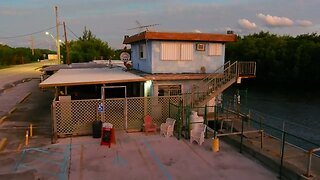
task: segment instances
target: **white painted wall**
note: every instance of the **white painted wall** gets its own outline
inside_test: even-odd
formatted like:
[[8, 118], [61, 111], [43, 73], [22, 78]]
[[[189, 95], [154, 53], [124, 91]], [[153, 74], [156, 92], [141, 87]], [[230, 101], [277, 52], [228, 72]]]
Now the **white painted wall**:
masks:
[[200, 69], [202, 66], [206, 68], [206, 73], [212, 73], [219, 68], [224, 64], [225, 45], [223, 43], [222, 48], [222, 55], [220, 56], [208, 56], [208, 43], [203, 43], [206, 44], [206, 50], [204, 51], [196, 51], [195, 47], [197, 42], [194, 43], [193, 60], [189, 61], [190, 60], [178, 61], [161, 60], [161, 41], [152, 41], [152, 73], [200, 73]]

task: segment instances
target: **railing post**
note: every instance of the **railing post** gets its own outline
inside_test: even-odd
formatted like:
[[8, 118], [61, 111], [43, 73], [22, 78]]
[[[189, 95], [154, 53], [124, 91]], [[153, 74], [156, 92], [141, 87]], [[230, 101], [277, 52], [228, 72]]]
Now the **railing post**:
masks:
[[240, 153], [242, 153], [243, 139], [244, 123], [244, 119], [242, 119], [241, 128], [241, 133], [240, 146]]
[[179, 123], [178, 124], [178, 140], [180, 140], [181, 136], [181, 131], [182, 127], [181, 123], [182, 125], [182, 103], [180, 100], [178, 107], [178, 117], [179, 115], [178, 119]]
[[264, 131], [262, 127], [262, 119], [263, 118], [259, 117], [260, 121], [260, 125], [261, 135], [261, 141], [260, 148], [263, 149], [264, 139]]
[[283, 178], [282, 177], [283, 162], [284, 156], [285, 143], [285, 139], [286, 133], [287, 132], [283, 131], [282, 142], [281, 158], [280, 164], [279, 179]]
[[[204, 117], [204, 121], [205, 125], [208, 125], [207, 118], [207, 105], [205, 105]], [[207, 133], [207, 128], [205, 131], [205, 138], [208, 138]]]
[[312, 163], [310, 162], [312, 162], [312, 158], [313, 150], [310, 150], [308, 153], [309, 157], [308, 160], [308, 164], [306, 176], [309, 177], [311, 177], [311, 167]]
[[189, 106], [187, 106], [186, 109], [187, 110], [186, 117], [186, 129], [185, 127], [186, 131], [186, 137], [184, 138], [189, 139], [190, 137], [190, 118], [191, 110]]
[[171, 100], [170, 102], [171, 99], [169, 97], [169, 107], [168, 111], [169, 115], [169, 118], [172, 118], [171, 113]]
[[312, 177], [311, 173], [312, 161], [312, 156], [314, 152], [320, 151], [320, 147], [318, 148], [317, 148], [309, 150], [308, 155], [309, 155], [308, 160], [308, 165], [306, 174], [304, 174], [307, 178]]
[[218, 121], [217, 114], [217, 108], [218, 107], [214, 106], [214, 136], [216, 139], [217, 135], [217, 119]]
[[53, 122], [52, 125], [52, 134], [51, 143], [53, 144], [57, 143], [58, 136], [57, 133], [57, 120], [56, 111], [56, 107], [57, 105], [55, 101], [53, 101], [52, 104], [51, 109], [53, 110], [51, 110]]
[[261, 141], [260, 148], [263, 149], [264, 141], [264, 130], [261, 130]]
[[235, 71], [236, 70], [235, 74], [236, 72], [236, 77], [240, 76], [239, 75], [239, 71], [238, 73], [239, 70], [239, 67], [237, 67], [241, 64], [237, 62], [239, 61], [236, 61], [235, 64], [235, 69], [236, 67]]

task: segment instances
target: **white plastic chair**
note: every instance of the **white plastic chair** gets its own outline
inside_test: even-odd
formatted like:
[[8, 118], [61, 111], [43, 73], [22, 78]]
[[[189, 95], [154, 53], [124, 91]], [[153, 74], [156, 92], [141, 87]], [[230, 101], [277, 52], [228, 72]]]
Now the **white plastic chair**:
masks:
[[167, 118], [165, 123], [162, 123], [160, 127], [160, 135], [165, 135], [163, 136], [167, 137], [173, 136], [174, 127], [175, 123], [176, 120], [171, 118]]
[[191, 130], [190, 135], [190, 143], [193, 143], [195, 140], [199, 145], [203, 145], [202, 144], [204, 141], [204, 134], [206, 129], [206, 125], [204, 124], [198, 124]]

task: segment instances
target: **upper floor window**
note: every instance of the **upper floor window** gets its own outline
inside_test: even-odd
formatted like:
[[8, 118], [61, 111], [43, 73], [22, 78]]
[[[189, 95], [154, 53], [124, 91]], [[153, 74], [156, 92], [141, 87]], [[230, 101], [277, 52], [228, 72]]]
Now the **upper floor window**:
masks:
[[146, 59], [146, 45], [147, 44], [143, 43], [139, 45], [139, 58], [142, 59]]
[[209, 48], [208, 55], [211, 56], [221, 56], [222, 54], [222, 44], [220, 43], [211, 43], [209, 44]]
[[161, 60], [192, 60], [193, 56], [193, 43], [186, 43], [168, 42], [165, 42], [161, 43]]

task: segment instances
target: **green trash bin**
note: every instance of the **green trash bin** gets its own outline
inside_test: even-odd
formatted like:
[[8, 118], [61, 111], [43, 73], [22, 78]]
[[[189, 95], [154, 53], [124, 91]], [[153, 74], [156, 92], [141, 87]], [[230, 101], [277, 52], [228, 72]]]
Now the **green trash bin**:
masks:
[[92, 125], [92, 134], [93, 138], [101, 138], [102, 125], [102, 121], [98, 120], [97, 120], [93, 122]]

